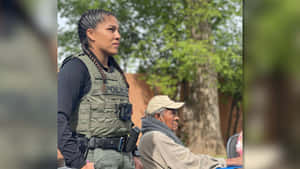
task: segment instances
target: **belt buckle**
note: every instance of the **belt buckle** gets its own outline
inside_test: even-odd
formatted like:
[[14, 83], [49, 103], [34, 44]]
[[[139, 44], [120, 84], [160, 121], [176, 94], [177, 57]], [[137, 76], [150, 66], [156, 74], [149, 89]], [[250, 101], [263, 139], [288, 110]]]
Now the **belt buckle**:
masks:
[[125, 137], [120, 137], [120, 139], [118, 147], [118, 151], [121, 152], [124, 150], [124, 143]]
[[88, 140], [88, 145], [89, 149], [95, 149], [96, 147], [96, 141], [94, 137], [91, 137], [89, 141]]

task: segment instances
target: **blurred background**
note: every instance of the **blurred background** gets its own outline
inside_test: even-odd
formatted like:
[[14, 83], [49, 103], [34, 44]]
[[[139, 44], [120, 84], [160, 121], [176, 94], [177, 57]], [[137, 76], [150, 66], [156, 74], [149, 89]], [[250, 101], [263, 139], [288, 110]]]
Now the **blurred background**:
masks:
[[245, 167], [250, 169], [259, 168], [277, 168], [299, 168], [300, 139], [299, 134], [300, 129], [299, 122], [300, 116], [299, 111], [300, 87], [300, 71], [299, 67], [300, 63], [300, 21], [299, 23], [300, 12], [299, 8], [300, 2], [295, 0], [282, 1], [266, 0], [253, 0], [244, 2], [244, 41], [243, 45], [244, 51], [244, 71], [245, 93], [244, 97], [245, 101], [245, 112], [244, 116], [245, 140]]
[[[104, 2], [88, 0], [69, 1], [31, 0], [24, 1], [18, 0], [0, 0], [0, 49], [1, 53], [0, 62], [0, 131], [1, 135], [0, 146], [2, 151], [0, 161], [1, 168], [13, 169], [28, 168], [56, 168], [56, 72], [60, 62], [65, 56], [69, 55], [68, 51], [78, 50], [74, 30], [74, 26], [80, 14], [88, 8], [97, 7], [112, 9], [123, 24], [123, 39], [129, 39], [131, 43], [125, 43], [124, 48], [117, 57], [123, 68], [130, 73], [149, 73], [149, 76], [142, 76], [156, 93], [161, 92], [168, 94], [178, 100], [189, 100], [191, 106], [184, 111], [188, 116], [182, 115], [182, 119], [188, 120], [192, 118], [199, 120], [180, 128], [188, 133], [180, 136], [190, 146], [189, 138], [200, 138], [188, 132], [189, 127], [196, 124], [205, 125], [201, 122], [206, 116], [202, 114], [198, 116], [195, 110], [203, 107], [194, 107], [194, 99], [200, 99], [202, 103], [211, 98], [195, 97], [195, 91], [208, 92], [204, 87], [199, 87], [194, 90], [185, 91], [187, 86], [201, 85], [206, 79], [201, 79], [197, 74], [202, 72], [198, 68], [208, 62], [206, 58], [201, 56], [209, 55], [214, 56], [211, 62], [214, 67], [212, 75], [218, 75], [220, 83], [213, 90], [220, 91], [233, 97], [235, 101], [225, 102], [228, 106], [235, 105], [235, 112], [242, 111], [243, 125], [234, 131], [244, 130], [244, 168], [254, 169], [299, 168], [298, 158], [300, 150], [299, 122], [300, 74], [299, 64], [300, 41], [299, 2], [295, 0], [254, 0], [241, 2], [237, 0], [223, 2], [216, 0], [211, 4], [204, 1], [193, 1], [201, 4], [189, 4], [190, 1], [162, 1], [158, 4], [151, 1], [108, 1]], [[224, 146], [219, 152], [218, 148], [211, 149], [200, 149], [199, 152], [209, 152], [213, 154], [223, 154]], [[233, 130], [228, 130], [228, 123], [222, 138], [233, 134]], [[58, 42], [61, 48], [57, 57], [57, 32], [62, 35]], [[191, 18], [186, 19], [186, 14], [193, 16], [201, 16], [199, 20]], [[219, 139], [221, 136], [211, 135], [207, 138]], [[193, 93], [187, 96], [179, 93]], [[72, 4], [74, 8], [66, 8]], [[132, 6], [140, 13], [132, 10]], [[55, 64], [58, 56], [58, 66]], [[211, 105], [218, 104], [212, 101]], [[220, 111], [212, 109], [215, 113]], [[80, 5], [85, 6], [80, 10]], [[228, 120], [229, 114], [224, 119]], [[192, 25], [198, 25], [196, 29]], [[205, 86], [211, 86], [207, 82]]]
[[1, 168], [12, 169], [21, 169], [56, 168], [56, 72], [56, 5], [56, 1], [34, 0], [23, 1], [19, 0], [0, 0], [0, 49], [1, 53], [0, 62], [0, 138], [0, 146], [1, 150], [0, 159], [0, 164]]

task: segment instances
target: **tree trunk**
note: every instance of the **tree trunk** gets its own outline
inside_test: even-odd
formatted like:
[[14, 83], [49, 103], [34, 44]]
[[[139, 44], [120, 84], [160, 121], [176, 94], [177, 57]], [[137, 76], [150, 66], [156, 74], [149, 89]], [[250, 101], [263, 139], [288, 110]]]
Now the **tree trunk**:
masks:
[[233, 96], [232, 101], [229, 117], [228, 122], [228, 124], [226, 136], [226, 140], [228, 140], [231, 135], [231, 131], [230, 133], [231, 129], [231, 126], [233, 115], [234, 108], [236, 107], [236, 100]]
[[234, 126], [233, 134], [237, 133], [237, 129], [240, 116], [240, 108], [238, 104], [236, 107], [236, 118]]
[[[220, 127], [220, 119], [218, 103], [217, 83], [215, 73], [209, 69], [208, 65], [199, 68], [197, 80], [190, 88], [188, 97], [185, 98], [186, 105], [181, 116], [184, 124], [182, 129], [185, 137], [185, 141], [190, 149], [195, 153], [201, 153], [215, 155], [225, 154], [225, 149], [223, 144], [221, 132]], [[203, 76], [201, 75], [209, 73], [211, 75]]]
[[[210, 56], [203, 56], [207, 58], [207, 62], [198, 67], [197, 72], [195, 79], [192, 84], [188, 88], [188, 92], [180, 92], [185, 95], [180, 97], [185, 99], [184, 100], [186, 104], [184, 108], [183, 113], [180, 114], [184, 124], [180, 129], [184, 134], [185, 142], [188, 146], [194, 153], [198, 153], [214, 155], [226, 155], [222, 137], [220, 125], [220, 119], [218, 101], [217, 74], [210, 60]], [[198, 40], [208, 40], [211, 35], [211, 28], [208, 22], [201, 22], [197, 26], [193, 26], [191, 29], [193, 39]], [[197, 3], [201, 3], [201, 1], [197, 1]]]

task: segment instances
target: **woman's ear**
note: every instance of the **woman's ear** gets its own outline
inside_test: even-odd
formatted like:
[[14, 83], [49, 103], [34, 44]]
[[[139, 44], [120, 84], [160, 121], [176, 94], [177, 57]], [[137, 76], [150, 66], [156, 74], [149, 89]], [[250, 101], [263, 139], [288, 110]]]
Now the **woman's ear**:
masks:
[[86, 34], [88, 39], [91, 41], [95, 41], [94, 33], [94, 29], [89, 28], [89, 29], [86, 30]]

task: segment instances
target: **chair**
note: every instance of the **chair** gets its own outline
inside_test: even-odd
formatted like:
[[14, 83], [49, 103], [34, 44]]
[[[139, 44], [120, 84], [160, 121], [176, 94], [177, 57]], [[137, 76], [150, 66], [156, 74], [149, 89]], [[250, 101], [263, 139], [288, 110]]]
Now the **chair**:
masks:
[[227, 154], [227, 158], [234, 158], [239, 156], [239, 155], [236, 151], [236, 146], [239, 135], [239, 133], [237, 133], [229, 137], [229, 139], [228, 139], [226, 148]]

